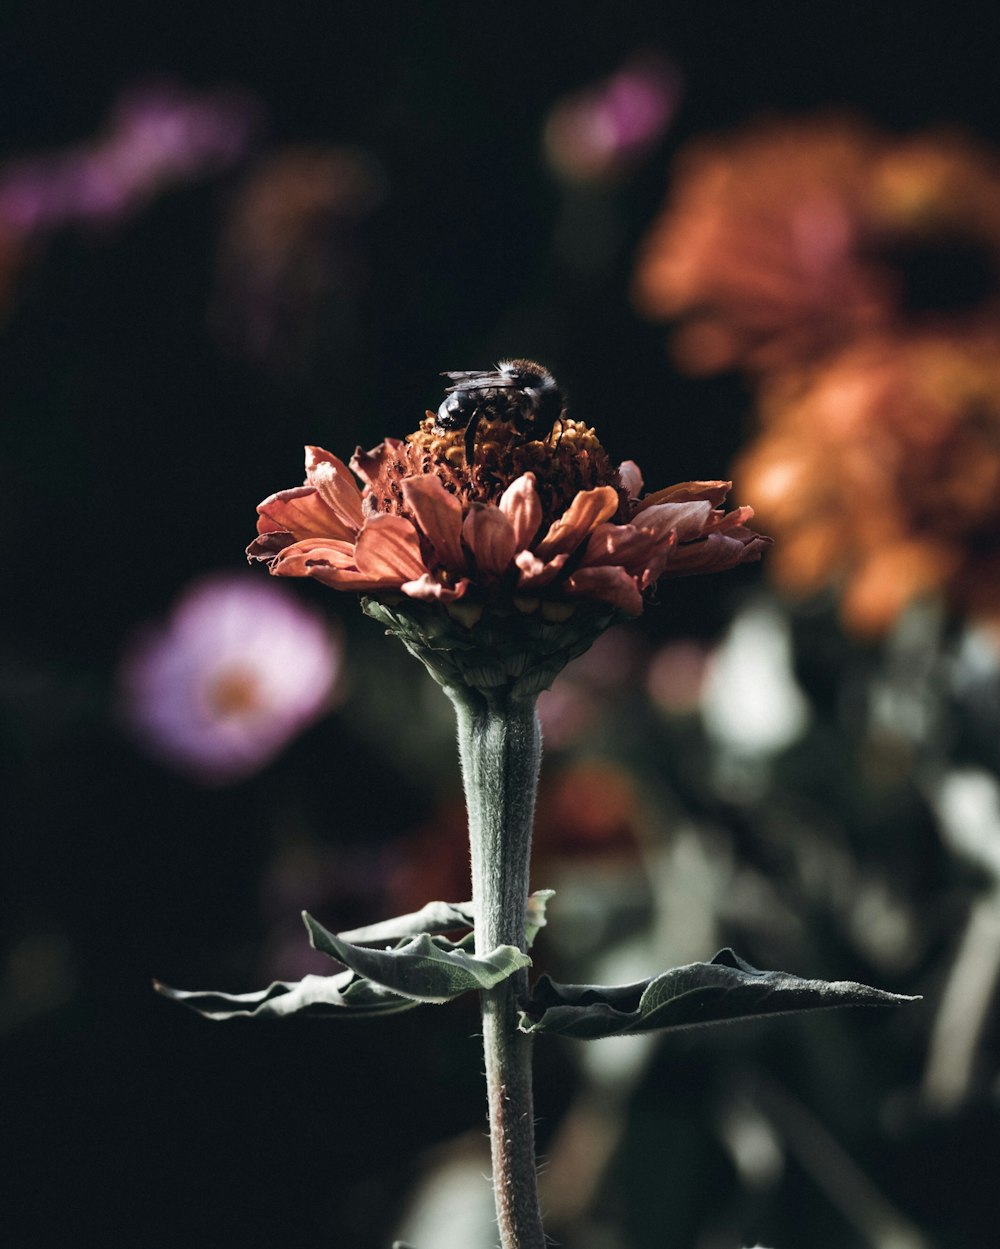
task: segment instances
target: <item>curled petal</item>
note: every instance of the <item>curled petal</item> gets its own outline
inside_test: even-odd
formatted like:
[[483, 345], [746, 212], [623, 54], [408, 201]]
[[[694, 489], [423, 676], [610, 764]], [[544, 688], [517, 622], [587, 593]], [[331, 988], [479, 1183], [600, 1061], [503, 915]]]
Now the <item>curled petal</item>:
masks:
[[288, 531], [270, 530], [264, 532], [246, 548], [247, 561], [272, 561], [275, 556], [296, 541]]
[[420, 553], [419, 537], [413, 524], [403, 516], [382, 513], [368, 519], [358, 538], [355, 549], [355, 563], [359, 572], [380, 582], [400, 584], [420, 577], [428, 571]]
[[566, 593], [576, 597], [585, 597], [610, 603], [629, 615], [638, 615], [642, 613], [643, 601], [635, 577], [619, 566], [579, 568], [565, 583]]
[[315, 487], [308, 485], [274, 493], [258, 505], [258, 533], [282, 531], [291, 533], [296, 540], [313, 537], [326, 537], [341, 540], [353, 540], [357, 530], [345, 522], [324, 500]]
[[466, 563], [461, 543], [463, 510], [460, 501], [446, 489], [441, 479], [432, 473], [424, 476], [406, 479], [402, 483], [403, 496], [419, 527], [429, 540], [440, 563], [451, 572], [465, 571]]
[[512, 525], [517, 550], [523, 550], [529, 545], [536, 535], [542, 520], [542, 505], [537, 493], [534, 474], [529, 472], [517, 478], [503, 493], [499, 501], [499, 508]]
[[552, 581], [559, 573], [569, 557], [569, 553], [560, 553], [547, 560], [540, 559], [531, 551], [522, 551], [517, 554], [514, 561], [520, 572], [518, 588], [522, 590], [535, 589]]
[[558, 553], [570, 554], [598, 524], [609, 519], [618, 509], [620, 500], [617, 492], [612, 486], [604, 486], [580, 492], [576, 495], [564, 514], [551, 525], [546, 535], [535, 549], [535, 554], [546, 561]]
[[428, 573], [424, 573], [421, 577], [403, 583], [400, 588], [408, 597], [425, 600], [449, 602], [463, 597], [470, 583], [468, 578], [462, 578], [453, 586], [448, 586], [440, 582]]
[[293, 544], [280, 551], [271, 561], [270, 570], [274, 576], [312, 576], [314, 568], [321, 567], [356, 570], [353, 543], [328, 539], [308, 539]]
[[731, 481], [690, 481], [672, 486], [656, 492], [639, 501], [635, 513], [640, 513], [652, 506], [664, 503], [680, 503], [698, 500], [708, 501], [712, 506], [719, 506], [726, 498], [732, 486]]
[[368, 485], [374, 486], [385, 461], [390, 458], [397, 457], [405, 451], [405, 444], [399, 439], [387, 438], [369, 452], [358, 446], [350, 462], [350, 466], [354, 473]]
[[715, 526], [712, 520], [712, 504], [701, 499], [684, 502], [662, 503], [643, 510], [639, 515], [642, 519], [635, 518], [642, 527], [653, 531], [659, 539], [673, 533], [678, 544], [698, 539]]
[[643, 485], [643, 478], [638, 465], [634, 461], [628, 460], [619, 465], [618, 472], [623, 486], [630, 500], [635, 501], [639, 498]]
[[357, 533], [363, 522], [361, 493], [345, 464], [335, 456], [321, 448], [307, 445], [305, 465], [308, 484], [314, 487], [322, 500], [345, 526]]
[[674, 547], [670, 550], [664, 571], [667, 576], [686, 575], [725, 571], [743, 563], [759, 560], [765, 548], [771, 544], [772, 539], [741, 526], [737, 526], [727, 532], [717, 532], [709, 534], [702, 540]]
[[466, 543], [474, 558], [476, 568], [479, 572], [495, 577], [501, 577], [510, 566], [517, 548], [514, 526], [498, 506], [473, 506], [466, 518], [463, 528], [463, 533]]

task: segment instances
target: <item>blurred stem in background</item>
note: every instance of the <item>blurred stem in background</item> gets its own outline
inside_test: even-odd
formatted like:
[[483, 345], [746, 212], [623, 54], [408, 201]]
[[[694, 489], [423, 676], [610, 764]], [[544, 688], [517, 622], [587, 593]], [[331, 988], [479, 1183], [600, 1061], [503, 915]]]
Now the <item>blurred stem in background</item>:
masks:
[[[470, 689], [448, 689], [457, 713], [459, 746], [468, 812], [477, 957], [485, 957], [499, 945], [513, 945], [524, 952], [532, 827], [541, 755], [541, 737], [534, 697], [490, 702]], [[531, 1064], [532, 1037], [517, 1031], [517, 998], [527, 996], [527, 972], [523, 969], [494, 988], [480, 993], [481, 1002], [495, 1199], [503, 1249], [544, 1249], [545, 1241], [537, 1194]]]

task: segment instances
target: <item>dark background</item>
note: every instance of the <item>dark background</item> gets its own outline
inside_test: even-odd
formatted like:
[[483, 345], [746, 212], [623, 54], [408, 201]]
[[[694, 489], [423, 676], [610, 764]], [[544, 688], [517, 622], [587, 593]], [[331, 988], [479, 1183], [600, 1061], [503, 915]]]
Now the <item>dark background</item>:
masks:
[[[379, 733], [357, 731], [367, 683], [398, 669], [397, 656], [348, 602], [307, 585], [302, 598], [344, 619], [355, 660], [352, 698], [259, 776], [226, 790], [202, 790], [147, 761], [118, 729], [112, 714], [114, 670], [125, 640], [200, 572], [239, 567], [258, 498], [301, 479], [301, 444], [314, 441], [341, 454], [408, 431], [439, 398], [441, 369], [482, 367], [505, 354], [542, 358], [567, 387], [575, 414], [597, 425], [613, 457], [638, 459], [652, 484], [723, 475], [745, 432], [748, 398], [736, 378], [692, 382], [671, 369], [663, 329], [639, 320], [627, 297], [636, 246], [663, 198], [670, 154], [690, 136], [760, 115], [846, 102], [894, 130], [958, 121], [982, 137], [998, 139], [996, 39], [980, 6], [867, 4], [515, 4], [63, 5], [6, 1], [0, 9], [0, 153], [19, 154], [80, 142], [98, 131], [121, 87], [161, 74], [196, 86], [237, 85], [255, 94], [271, 119], [262, 146], [309, 140], [363, 147], [384, 165], [388, 195], [361, 230], [369, 275], [349, 321], [295, 376], [276, 375], [221, 348], [205, 327], [224, 176], [170, 191], [106, 237], [60, 236], [21, 278], [16, 305], [0, 334], [0, 481], [6, 525], [0, 681], [3, 744], [0, 938], [15, 952], [30, 933], [56, 933], [69, 951], [65, 1000], [9, 1023], [4, 1038], [4, 1174], [16, 1246], [99, 1241], [107, 1246], [320, 1244], [362, 1249], [384, 1246], [421, 1148], [482, 1124], [475, 1016], [464, 1007], [419, 1011], [376, 1025], [215, 1027], [153, 997], [150, 976], [190, 987], [255, 988], [268, 927], [259, 888], [280, 827], [300, 825], [365, 860], [459, 784], [445, 729], [436, 792], [396, 758], [390, 716]], [[619, 241], [606, 263], [587, 269], [562, 260], [554, 241], [571, 205], [540, 159], [539, 126], [555, 100], [608, 74], [643, 47], [669, 53], [685, 74], [684, 101], [659, 153], [618, 188], [594, 193], [591, 207], [613, 223]], [[753, 570], [726, 586], [689, 584], [642, 623], [651, 637], [717, 632]], [[558, 1118], [569, 1092], [558, 1054], [540, 1055], [538, 1111], [544, 1123]], [[416, 676], [399, 682], [399, 720], [412, 716]]]

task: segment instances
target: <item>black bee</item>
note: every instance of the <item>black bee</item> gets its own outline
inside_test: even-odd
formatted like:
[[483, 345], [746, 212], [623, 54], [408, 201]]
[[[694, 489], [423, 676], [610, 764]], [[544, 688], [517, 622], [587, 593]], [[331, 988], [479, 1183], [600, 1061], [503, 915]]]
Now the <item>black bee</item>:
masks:
[[494, 371], [448, 372], [442, 375], [454, 381], [437, 412], [435, 430], [437, 434], [465, 428], [465, 464], [471, 468], [474, 459], [476, 430], [482, 417], [508, 422], [524, 435], [532, 434], [536, 427], [547, 432], [561, 416], [564, 406], [564, 395], [552, 375], [541, 364], [521, 359], [499, 363]]

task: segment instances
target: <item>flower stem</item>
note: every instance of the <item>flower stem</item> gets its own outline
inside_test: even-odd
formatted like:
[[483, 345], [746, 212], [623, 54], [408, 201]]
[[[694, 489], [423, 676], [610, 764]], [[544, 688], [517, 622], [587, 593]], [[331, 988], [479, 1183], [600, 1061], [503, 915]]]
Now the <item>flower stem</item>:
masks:
[[[531, 835], [542, 742], [533, 698], [490, 702], [471, 692], [453, 693], [458, 721], [458, 735], [470, 830], [476, 955], [485, 955], [502, 943], [525, 949], [525, 913], [529, 882]], [[516, 1002], [527, 994], [527, 974], [523, 970], [481, 995], [494, 1190], [502, 1249], [545, 1249], [537, 1191], [531, 1072], [531, 1037], [517, 1030]]]

